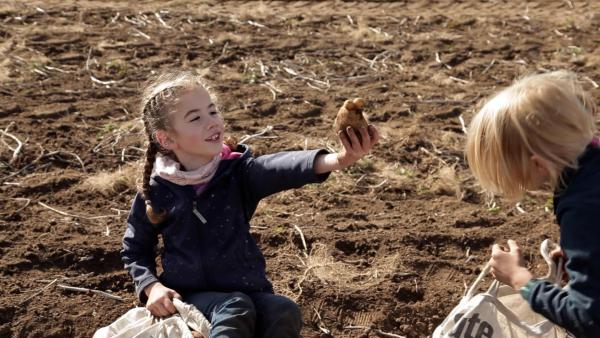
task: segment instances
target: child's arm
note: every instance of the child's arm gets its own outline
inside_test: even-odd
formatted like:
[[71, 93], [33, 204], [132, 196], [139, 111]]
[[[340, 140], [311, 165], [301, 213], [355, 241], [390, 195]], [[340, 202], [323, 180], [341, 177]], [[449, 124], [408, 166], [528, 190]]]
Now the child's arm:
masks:
[[532, 281], [525, 295], [534, 310], [573, 333], [577, 337], [600, 337], [600, 247], [599, 243], [600, 231], [598, 224], [598, 212], [593, 205], [579, 205], [571, 207], [559, 207], [557, 215], [561, 230], [561, 246], [567, 259], [566, 269], [569, 276], [569, 288], [562, 289], [549, 282]]
[[561, 230], [561, 246], [568, 259], [566, 266], [569, 277], [569, 289], [562, 288], [550, 282], [531, 278], [531, 274], [519, 263], [520, 255], [517, 245], [512, 243], [510, 252], [503, 252], [497, 247], [492, 258], [492, 264], [495, 275], [498, 280], [516, 288], [525, 287], [520, 291], [524, 297], [531, 305], [532, 309], [558, 325], [565, 328], [577, 337], [600, 337], [600, 247], [597, 242], [600, 237], [600, 230], [597, 226], [597, 212], [587, 206], [574, 207], [559, 215]]
[[162, 285], [156, 276], [156, 265], [154, 249], [158, 242], [158, 230], [148, 220], [146, 216], [145, 205], [144, 201], [138, 194], [135, 199], [127, 221], [127, 228], [123, 240], [123, 248], [121, 254], [125, 267], [133, 278], [136, 294], [141, 302], [146, 304], [146, 306], [154, 316], [165, 317], [177, 312], [172, 302], [173, 297], [182, 298], [177, 292]]
[[351, 130], [349, 139], [341, 132], [339, 136], [342, 142], [343, 149], [340, 153], [329, 154], [324, 150], [296, 151], [284, 152], [262, 156], [249, 160], [245, 169], [244, 180], [248, 201], [251, 205], [272, 194], [289, 189], [297, 188], [310, 183], [318, 183], [324, 181], [331, 171], [342, 169], [352, 164], [369, 152], [372, 147], [379, 140], [379, 135], [375, 127], [371, 126], [371, 138], [366, 130], [361, 131], [362, 138], [366, 141], [361, 144], [355, 134]]
[[126, 268], [134, 281], [135, 291], [140, 301], [145, 302], [148, 296], [142, 291], [148, 286], [153, 283], [158, 282], [156, 275], [156, 265], [154, 249], [158, 242], [158, 233], [154, 226], [149, 222], [145, 215], [145, 205], [144, 201], [138, 193], [135, 198], [127, 222], [127, 228], [123, 240], [123, 248], [121, 252], [121, 256]]

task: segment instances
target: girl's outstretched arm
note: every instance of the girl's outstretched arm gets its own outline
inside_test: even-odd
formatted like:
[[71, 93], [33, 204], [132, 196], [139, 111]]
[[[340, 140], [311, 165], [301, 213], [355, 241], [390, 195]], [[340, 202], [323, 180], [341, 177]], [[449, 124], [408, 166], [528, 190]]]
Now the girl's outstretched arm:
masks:
[[325, 180], [331, 171], [342, 169], [349, 166], [368, 153], [380, 137], [375, 127], [370, 126], [370, 135], [366, 128], [360, 131], [363, 141], [362, 145], [356, 134], [351, 129], [346, 137], [345, 133], [339, 133], [343, 148], [339, 153], [329, 154], [324, 150], [298, 151], [290, 151], [261, 156], [249, 159], [245, 166], [244, 185], [247, 198], [246, 202], [249, 207], [248, 212], [249, 217], [253, 212], [256, 204], [263, 198], [275, 193], [289, 189], [298, 188], [306, 184], [319, 183]]

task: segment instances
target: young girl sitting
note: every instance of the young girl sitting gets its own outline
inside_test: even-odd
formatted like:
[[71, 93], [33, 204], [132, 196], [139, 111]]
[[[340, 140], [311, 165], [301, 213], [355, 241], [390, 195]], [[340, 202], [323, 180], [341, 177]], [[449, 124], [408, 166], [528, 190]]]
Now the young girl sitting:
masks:
[[466, 152], [470, 168], [482, 187], [490, 192], [503, 195], [512, 200], [520, 199], [527, 190], [534, 190], [548, 185], [554, 192], [554, 212], [560, 228], [560, 243], [566, 262], [566, 271], [569, 277], [568, 288], [562, 288], [549, 282], [535, 279], [525, 266], [517, 243], [509, 239], [507, 252], [497, 245], [492, 247], [491, 270], [497, 280], [518, 289], [534, 310], [578, 337], [600, 337], [600, 151], [598, 139], [594, 135], [593, 106], [572, 73], [563, 71], [525, 77], [492, 97], [472, 120], [468, 132]]
[[[357, 134], [351, 129], [339, 134], [343, 147], [341, 153], [329, 154], [323, 150], [283, 152], [254, 158], [244, 144], [232, 149], [224, 143], [224, 122], [201, 78], [185, 71], [160, 77], [146, 89], [143, 97], [142, 116], [148, 140], [142, 190], [135, 196], [123, 241], [122, 260], [134, 280], [136, 293], [153, 315], [163, 317], [175, 313], [171, 298], [176, 297], [196, 306], [212, 324], [211, 337], [300, 337], [302, 320], [298, 306], [291, 300], [275, 294], [265, 272], [265, 260], [250, 232], [249, 222], [260, 200], [274, 193], [326, 180], [329, 172], [347, 167], [368, 153], [379, 138], [377, 130], [372, 126], [359, 131], [363, 141], [359, 142]], [[161, 257], [163, 273], [157, 277], [155, 255], [159, 234], [163, 239], [164, 251]]]

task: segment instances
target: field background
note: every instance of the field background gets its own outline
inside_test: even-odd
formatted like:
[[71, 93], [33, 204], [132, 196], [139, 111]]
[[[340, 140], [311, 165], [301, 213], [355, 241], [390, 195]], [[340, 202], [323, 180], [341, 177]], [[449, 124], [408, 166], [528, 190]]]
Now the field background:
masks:
[[[545, 270], [536, 248], [545, 237], [557, 240], [558, 228], [553, 222], [550, 194], [531, 194], [517, 206], [483, 195], [467, 170], [462, 151], [465, 138], [461, 118], [468, 124], [480, 100], [523, 74], [558, 69], [575, 70], [598, 103], [600, 22], [599, 1], [436, 1], [420, 0], [400, 2], [267, 2], [117, 1], [61, 1], [28, 2], [3, 0], [0, 4], [0, 216], [0, 337], [87, 337], [136, 305], [131, 279], [123, 269], [119, 254], [126, 216], [135, 190], [135, 174], [145, 148], [136, 100], [142, 84], [151, 74], [169, 68], [195, 69], [211, 81], [230, 133], [240, 138], [272, 127], [271, 131], [248, 142], [256, 155], [307, 148], [339, 148], [331, 128], [336, 111], [346, 98], [359, 96], [367, 99], [367, 113], [385, 137], [370, 156], [346, 171], [334, 173], [326, 183], [279, 194], [262, 202], [253, 221], [253, 232], [268, 261], [268, 272], [277, 292], [295, 299], [303, 310], [303, 337], [385, 337], [385, 333], [425, 338], [452, 308], [488, 258], [491, 244], [513, 238], [523, 245], [529, 264], [540, 275]], [[124, 298], [118, 302], [97, 294], [63, 291], [57, 284], [107, 291]]]

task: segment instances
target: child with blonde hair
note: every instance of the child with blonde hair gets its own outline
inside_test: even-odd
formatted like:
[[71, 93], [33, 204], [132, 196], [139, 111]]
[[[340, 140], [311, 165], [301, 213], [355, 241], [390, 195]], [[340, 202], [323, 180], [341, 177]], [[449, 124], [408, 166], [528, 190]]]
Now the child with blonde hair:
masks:
[[466, 156], [473, 174], [485, 190], [515, 200], [523, 197], [526, 191], [547, 187], [554, 190], [554, 212], [560, 228], [560, 244], [566, 263], [565, 267], [569, 277], [568, 288], [562, 288], [549, 282], [535, 279], [524, 265], [519, 246], [512, 240], [508, 241], [509, 250], [505, 251], [497, 244], [492, 247], [491, 270], [497, 280], [518, 289], [534, 310], [578, 337], [600, 337], [600, 143], [595, 134], [594, 107], [573, 73], [564, 70], [525, 77], [493, 96], [474, 117], [468, 129]]
[[[302, 320], [298, 306], [290, 299], [273, 293], [273, 287], [266, 275], [265, 260], [250, 232], [250, 221], [261, 199], [287, 189], [298, 188], [306, 184], [323, 182], [331, 171], [348, 167], [369, 152], [380, 136], [373, 125], [356, 132], [350, 129], [338, 134], [344, 148], [338, 153], [329, 153], [324, 150], [292, 151], [253, 157], [247, 146], [224, 145], [224, 122], [203, 80], [190, 72], [177, 71], [159, 77], [144, 91], [141, 110], [148, 143], [141, 191], [135, 196], [129, 216], [123, 242], [122, 258], [134, 281], [136, 293], [153, 315], [163, 318], [176, 312], [171, 299], [176, 297], [196, 306], [212, 324], [211, 337], [300, 337]], [[157, 276], [155, 248], [160, 235], [165, 249], [161, 256], [162, 274]]]

